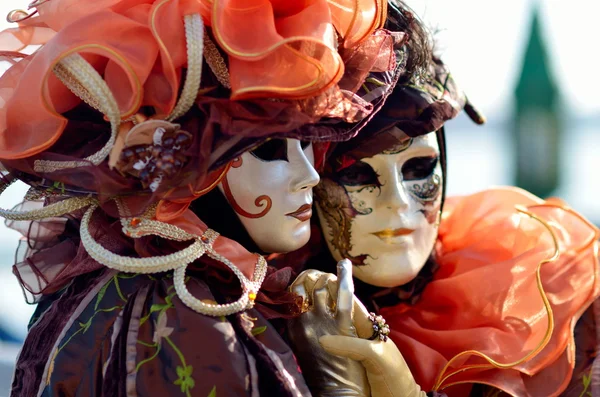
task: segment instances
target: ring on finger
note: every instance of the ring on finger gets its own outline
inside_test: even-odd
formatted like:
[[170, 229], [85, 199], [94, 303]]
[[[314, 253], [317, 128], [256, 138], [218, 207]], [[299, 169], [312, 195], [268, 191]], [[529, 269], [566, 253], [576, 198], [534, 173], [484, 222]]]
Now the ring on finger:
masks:
[[368, 318], [373, 324], [373, 335], [367, 340], [374, 340], [379, 339], [380, 341], [387, 342], [390, 331], [389, 325], [388, 325], [383, 317], [372, 312], [371, 311]]

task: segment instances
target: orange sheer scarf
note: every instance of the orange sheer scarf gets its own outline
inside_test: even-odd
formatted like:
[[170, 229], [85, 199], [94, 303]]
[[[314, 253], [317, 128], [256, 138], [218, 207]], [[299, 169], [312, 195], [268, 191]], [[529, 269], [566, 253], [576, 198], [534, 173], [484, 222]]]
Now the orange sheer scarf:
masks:
[[426, 390], [442, 390], [452, 397], [467, 395], [471, 383], [489, 384], [514, 396], [556, 396], [569, 384], [574, 364], [573, 328], [578, 318], [600, 293], [598, 278], [598, 229], [558, 200], [545, 201], [516, 188], [497, 188], [466, 197], [448, 198], [440, 229], [436, 256], [440, 269], [414, 306], [402, 304], [380, 310], [392, 329], [391, 337], [404, 355], [418, 383]]

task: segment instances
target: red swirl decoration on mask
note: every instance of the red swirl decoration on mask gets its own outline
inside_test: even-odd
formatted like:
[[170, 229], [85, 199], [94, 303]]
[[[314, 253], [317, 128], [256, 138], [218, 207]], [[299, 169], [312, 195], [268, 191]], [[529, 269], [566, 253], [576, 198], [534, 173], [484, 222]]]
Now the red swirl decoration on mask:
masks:
[[[222, 181], [223, 190], [226, 198], [236, 213], [242, 216], [253, 219], [257, 219], [262, 217], [266, 215], [270, 210], [272, 206], [272, 199], [267, 195], [262, 195], [256, 198], [254, 203], [257, 207], [261, 207], [266, 206], [261, 212], [257, 214], [253, 214], [246, 211], [238, 204], [234, 198], [229, 185], [227, 176], [226, 174]], [[242, 166], [243, 162], [240, 156], [231, 162], [231, 168], [238, 168]]]

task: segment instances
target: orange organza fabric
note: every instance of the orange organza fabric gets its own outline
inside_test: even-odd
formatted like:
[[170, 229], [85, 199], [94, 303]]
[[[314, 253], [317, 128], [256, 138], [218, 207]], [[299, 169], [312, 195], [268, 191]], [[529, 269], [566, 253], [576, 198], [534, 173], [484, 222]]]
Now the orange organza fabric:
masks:
[[155, 107], [157, 118], [166, 117], [174, 108], [180, 87], [182, 71], [187, 61], [184, 15], [200, 13], [228, 54], [233, 99], [261, 96], [299, 99], [319, 95], [339, 81], [345, 71], [338, 51], [334, 29], [340, 29], [343, 44], [354, 44], [363, 40], [382, 24], [386, 2], [382, 0], [355, 3], [347, 1], [353, 7], [343, 7], [344, 1], [307, 0], [303, 2], [254, 0], [205, 1], [201, 0], [50, 0], [37, 6], [39, 14], [20, 23], [19, 27], [0, 32], [0, 57], [10, 57], [10, 51], [18, 51], [29, 45], [42, 45], [35, 53], [16, 63], [0, 79], [0, 158], [9, 160], [26, 158], [46, 150], [57, 141], [65, 127], [66, 120], [61, 114], [81, 103], [53, 74], [52, 69], [63, 58], [73, 53], [81, 53], [104, 78], [120, 106], [122, 119], [132, 116], [143, 106]]
[[[391, 337], [405, 357], [417, 381], [424, 390], [442, 390], [451, 397], [468, 396], [470, 384], [479, 383], [491, 385], [513, 396], [556, 396], [568, 385], [574, 366], [573, 328], [578, 318], [599, 294], [598, 269], [598, 229], [558, 201], [544, 201], [517, 188], [497, 188], [466, 197], [448, 198], [439, 232], [439, 243], [436, 254], [440, 268], [415, 305], [401, 305], [380, 310], [392, 328]], [[519, 212], [518, 207], [546, 222], [552, 233], [538, 220]], [[555, 236], [560, 257], [547, 263], [542, 263], [553, 256], [556, 247], [552, 237]], [[537, 282], [538, 269], [542, 287]], [[548, 308], [544, 303], [544, 295], [548, 300]]]
[[[27, 34], [20, 35], [1, 33], [0, 48], [14, 50], [29, 44], [44, 44], [38, 51], [10, 68], [0, 79], [0, 158], [17, 159], [34, 155], [48, 148], [58, 140], [67, 120], [60, 114], [73, 108], [81, 102], [52, 73], [53, 66], [63, 58], [75, 52], [81, 53], [104, 78], [120, 107], [123, 119], [135, 114], [141, 106], [153, 106], [159, 115], [168, 115], [175, 105], [179, 88], [182, 69], [186, 61], [186, 44], [183, 16], [199, 11], [199, 3], [194, 0], [160, 1], [89, 0], [52, 0], [38, 6], [40, 16], [23, 21], [22, 28]], [[47, 41], [39, 38], [38, 29]], [[48, 35], [49, 29], [56, 33]]]
[[299, 1], [281, 0], [202, 0], [204, 22], [211, 26], [215, 37], [220, 46], [229, 56], [232, 95], [232, 99], [243, 99], [260, 96], [272, 96], [297, 99], [318, 95], [338, 82], [344, 73], [344, 64], [338, 52], [338, 37], [344, 47], [352, 47], [363, 41], [385, 22], [387, 1], [373, 0], [359, 2], [347, 0], [303, 0]]

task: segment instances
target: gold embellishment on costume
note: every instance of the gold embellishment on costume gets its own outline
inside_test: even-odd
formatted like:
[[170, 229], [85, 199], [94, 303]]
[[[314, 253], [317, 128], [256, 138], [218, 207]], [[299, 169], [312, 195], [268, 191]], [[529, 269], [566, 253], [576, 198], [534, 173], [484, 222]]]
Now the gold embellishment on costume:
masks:
[[258, 292], [266, 274], [267, 264], [263, 256], [258, 256], [258, 260], [255, 269], [253, 277], [253, 281], [248, 280], [240, 270], [228, 260], [211, 249], [206, 251], [210, 257], [223, 263], [233, 271], [240, 281], [243, 290], [242, 295], [237, 301], [231, 303], [219, 305], [213, 305], [205, 303], [192, 296], [185, 284], [185, 273], [187, 266], [178, 268], [174, 272], [174, 281], [175, 289], [179, 297], [186, 306], [199, 313], [212, 316], [225, 316], [240, 312], [254, 307], [254, 300], [250, 299], [250, 295]]
[[[217, 232], [209, 229], [201, 236], [192, 235], [175, 226], [145, 218], [149, 217], [155, 210], [156, 206], [152, 206], [139, 218], [121, 218], [125, 233], [134, 237], [149, 235], [155, 235], [174, 240], [181, 241], [196, 240], [188, 247], [169, 255], [141, 258], [120, 256], [110, 251], [94, 240], [89, 230], [89, 226], [93, 213], [98, 207], [98, 201], [89, 197], [75, 197], [32, 211], [16, 211], [0, 210], [0, 215], [7, 219], [20, 221], [41, 219], [64, 215], [89, 206], [81, 221], [80, 234], [83, 247], [93, 259], [110, 268], [129, 273], [158, 273], [174, 270], [176, 292], [184, 304], [199, 313], [210, 316], [224, 316], [236, 313], [253, 307], [256, 296], [266, 275], [267, 267], [266, 261], [262, 256], [258, 257], [252, 280], [248, 280], [242, 272], [229, 260], [216, 252], [212, 246], [218, 236]], [[199, 301], [190, 294], [185, 285], [185, 272], [189, 264], [206, 253], [212, 258], [225, 264], [239, 278], [242, 288], [242, 295], [237, 302], [223, 305], [213, 305]], [[130, 210], [118, 199], [117, 204], [120, 214], [127, 214]], [[0, 183], [0, 194], [11, 184]], [[133, 236], [132, 228], [139, 236]]]
[[[20, 221], [37, 220], [59, 216], [84, 208], [96, 202], [96, 200], [90, 197], [73, 197], [38, 209], [27, 211], [20, 211], [0, 209], [0, 216], [8, 220]], [[0, 185], [0, 196], [11, 184], [11, 183], [1, 182]]]
[[99, 165], [107, 158], [115, 142], [121, 118], [118, 105], [107, 84], [96, 70], [77, 52], [66, 57], [57, 64], [54, 69], [57, 75], [72, 92], [84, 101], [102, 112], [109, 120], [111, 124], [111, 135], [108, 141], [101, 150], [81, 161], [58, 161], [36, 160], [34, 164], [34, 172], [49, 173], [68, 168], [84, 167], [90, 164]]
[[224, 87], [229, 89], [231, 88], [230, 81], [230, 75], [225, 62], [219, 51], [207, 33], [205, 31], [204, 36], [204, 55], [208, 65], [213, 73], [217, 79]]
[[140, 258], [132, 257], [127, 257], [115, 254], [96, 242], [89, 231], [89, 224], [92, 216], [95, 210], [98, 206], [94, 204], [87, 210], [82, 219], [80, 230], [81, 240], [84, 247], [92, 258], [102, 264], [110, 268], [129, 273], [138, 273], [147, 274], [165, 272], [188, 264], [200, 257], [205, 253], [207, 246], [199, 240], [195, 241], [192, 245], [184, 249], [168, 255], [161, 256]]
[[203, 45], [204, 27], [202, 19], [199, 14], [185, 15], [185, 30], [187, 50], [187, 67], [186, 77], [182, 92], [178, 102], [171, 114], [166, 121], [172, 121], [182, 116], [187, 113], [194, 103], [200, 87], [202, 68]]
[[100, 112], [104, 114], [104, 109], [101, 109], [100, 105], [88, 90], [80, 83], [74, 75], [69, 72], [63, 64], [59, 63], [55, 67], [53, 71], [56, 77], [73, 93], [91, 107]]
[[[209, 228], [201, 237], [186, 232], [176, 226], [150, 219], [156, 208], [156, 205], [139, 217], [133, 218], [127, 206], [120, 200], [116, 200], [117, 206], [120, 215], [124, 233], [133, 238], [137, 238], [150, 235], [156, 235], [170, 240], [183, 241], [195, 240], [191, 246], [185, 249], [186, 253], [177, 258], [180, 263], [176, 263], [166, 256], [160, 257], [142, 258], [158, 268], [150, 272], [160, 272], [174, 269], [174, 283], [177, 294], [184, 304], [199, 313], [211, 316], [224, 316], [236, 313], [253, 307], [258, 292], [266, 275], [267, 265], [266, 260], [259, 254], [252, 281], [248, 280], [242, 272], [229, 260], [216, 252], [212, 246], [219, 234]], [[205, 253], [213, 259], [223, 263], [237, 276], [242, 287], [242, 296], [235, 302], [223, 305], [211, 304], [193, 297], [185, 285], [185, 274], [188, 264], [201, 257]], [[132, 263], [131, 258], [123, 257], [110, 253], [94, 241], [86, 239], [86, 243], [91, 243], [97, 252], [104, 254], [104, 258], [94, 259], [107, 266], [124, 272], [147, 272], [140, 270], [131, 270]], [[106, 261], [109, 257], [114, 260], [108, 265]], [[142, 264], [141, 260], [136, 264]], [[131, 224], [135, 220], [135, 225]], [[84, 234], [82, 229], [82, 239]]]
[[36, 10], [30, 13], [24, 10], [17, 9], [9, 12], [5, 20], [9, 23], [18, 23], [26, 20], [32, 17], [38, 13], [38, 11]]
[[[457, 374], [472, 369], [479, 369], [494, 368], [507, 369], [523, 363], [538, 354], [547, 344], [550, 340], [554, 329], [554, 320], [552, 308], [544, 290], [541, 277], [541, 266], [557, 260], [560, 255], [559, 244], [555, 233], [547, 222], [521, 206], [516, 206], [516, 211], [522, 214], [526, 215], [542, 224], [545, 229], [550, 233], [554, 247], [554, 252], [551, 257], [540, 261], [536, 269], [536, 277], [537, 287], [542, 299], [545, 310], [546, 309], [548, 320], [548, 327], [543, 339], [537, 347], [520, 359], [510, 363], [500, 363], [483, 353], [475, 350], [470, 350], [459, 353], [449, 360], [440, 373], [432, 390], [437, 391], [448, 379]], [[452, 362], [459, 358], [468, 355], [473, 355], [478, 356], [486, 360], [490, 364], [483, 364], [471, 365], [452, 372], [445, 376], [444, 375], [450, 366]], [[465, 382], [457, 382], [445, 385], [444, 389], [453, 385]]]
[[[98, 152], [80, 161], [56, 161], [38, 160], [34, 162], [34, 172], [49, 173], [64, 169], [82, 167], [90, 165], [99, 165], [108, 157], [114, 146], [121, 122], [121, 113], [115, 98], [107, 84], [94, 68], [77, 53], [71, 53], [56, 64], [53, 70], [55, 74], [67, 88], [88, 105], [104, 114], [111, 123], [111, 136], [105, 146]], [[193, 14], [184, 16], [185, 22], [188, 62], [188, 68], [182, 92], [178, 102], [167, 120], [170, 121], [180, 117], [189, 111], [195, 100], [200, 86], [203, 48], [203, 23], [199, 14]], [[135, 102], [135, 108], [139, 107], [142, 99], [140, 94]], [[137, 91], [141, 92], [141, 85], [137, 82]], [[135, 115], [131, 117], [126, 120], [136, 120]], [[163, 48], [164, 44], [156, 39]], [[80, 50], [85, 47], [75, 49]]]

